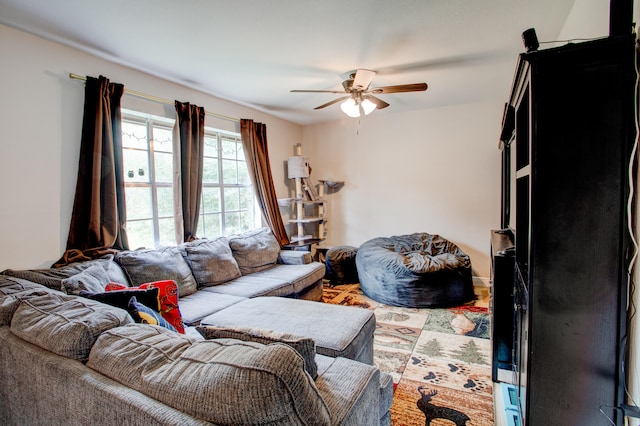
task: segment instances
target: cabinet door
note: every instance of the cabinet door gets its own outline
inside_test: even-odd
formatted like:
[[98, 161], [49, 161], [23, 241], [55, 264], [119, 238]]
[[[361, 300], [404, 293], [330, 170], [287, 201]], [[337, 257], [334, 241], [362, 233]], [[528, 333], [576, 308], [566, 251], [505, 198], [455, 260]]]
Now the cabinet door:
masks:
[[[622, 348], [620, 340], [624, 327], [626, 286], [624, 260], [628, 239], [625, 229], [626, 184], [633, 120], [633, 40], [604, 40], [537, 52], [528, 58], [531, 64], [531, 142], [528, 276], [528, 327], [526, 359], [528, 375], [525, 380], [527, 391], [527, 424], [566, 424], [597, 425], [608, 424], [599, 408], [619, 406], [623, 399], [619, 363]], [[615, 419], [613, 410], [606, 414]]]

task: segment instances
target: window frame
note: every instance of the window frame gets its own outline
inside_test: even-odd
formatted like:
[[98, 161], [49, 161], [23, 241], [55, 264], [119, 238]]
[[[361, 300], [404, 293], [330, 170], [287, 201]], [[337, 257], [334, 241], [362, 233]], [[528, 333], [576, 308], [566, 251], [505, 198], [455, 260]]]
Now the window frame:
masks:
[[[246, 180], [241, 182], [238, 165], [241, 161], [247, 165], [240, 133], [205, 126], [205, 139], [212, 138], [216, 140], [216, 155], [207, 155], [203, 160], [203, 168], [207, 158], [216, 158], [218, 182], [205, 182], [206, 173], [203, 173], [202, 193], [200, 204], [199, 221], [197, 237], [216, 238], [220, 236], [225, 236], [263, 226], [262, 217], [251, 179], [246, 166]], [[123, 158], [126, 163], [125, 150], [147, 151], [148, 181], [140, 182], [131, 182], [124, 179], [125, 192], [130, 188], [150, 188], [150, 211], [151, 217], [146, 217], [131, 219], [127, 211], [127, 225], [131, 222], [151, 220], [153, 235], [151, 239], [155, 247], [169, 243], [161, 240], [162, 236], [160, 226], [161, 220], [169, 218], [175, 220], [175, 201], [171, 216], [160, 216], [158, 188], [174, 188], [174, 182], [157, 182], [156, 155], [157, 155], [153, 131], [156, 126], [172, 132], [175, 124], [175, 119], [168, 118], [124, 108], [121, 110], [123, 123], [128, 122], [146, 126], [147, 136], [146, 149], [123, 146]], [[219, 211], [210, 212], [206, 211], [205, 189], [217, 188], [219, 200]], [[226, 183], [224, 175], [224, 160], [232, 160], [236, 162], [236, 168], [238, 179], [237, 183]], [[237, 209], [227, 211], [226, 206], [232, 201], [226, 199], [225, 190], [229, 188], [238, 189], [239, 193], [238, 197], [239, 205]], [[235, 143], [235, 159], [224, 158], [223, 149], [223, 141], [231, 141]], [[215, 231], [208, 229], [205, 221], [206, 217], [218, 215], [218, 227]], [[251, 208], [242, 202], [241, 194], [243, 189], [249, 190], [253, 200]], [[229, 223], [228, 213], [238, 213], [240, 227], [235, 227]], [[242, 228], [244, 214], [248, 216], [249, 226], [247, 230]], [[175, 143], [173, 143], [171, 153], [173, 167], [175, 167]], [[178, 242], [172, 241], [172, 246]]]

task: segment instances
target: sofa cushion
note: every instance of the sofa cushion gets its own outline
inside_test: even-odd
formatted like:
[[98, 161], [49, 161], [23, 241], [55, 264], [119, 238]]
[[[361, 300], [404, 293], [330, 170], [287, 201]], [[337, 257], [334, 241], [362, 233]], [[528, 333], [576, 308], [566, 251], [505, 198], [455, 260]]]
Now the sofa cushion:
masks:
[[315, 359], [316, 353], [314, 339], [294, 335], [290, 333], [286, 333], [263, 329], [242, 327], [229, 328], [225, 327], [207, 326], [199, 326], [195, 329], [206, 339], [229, 338], [255, 342], [264, 344], [283, 343], [291, 347], [299, 353], [303, 358], [305, 362], [305, 370], [315, 379], [317, 376], [317, 367]]
[[36, 295], [42, 295], [56, 291], [35, 283], [22, 279], [14, 277], [0, 275], [0, 325], [9, 325], [16, 310], [24, 298]]
[[241, 276], [241, 272], [230, 248], [228, 240], [224, 236], [216, 239], [202, 239], [182, 244], [180, 248], [186, 260], [190, 267], [199, 287], [216, 285], [233, 279]]
[[133, 322], [131, 316], [124, 310], [91, 300], [75, 296], [60, 294], [48, 293], [46, 294], [24, 298], [14, 313], [11, 323], [11, 332], [24, 340], [62, 356], [83, 361], [87, 359], [91, 348], [98, 336], [106, 330]]
[[56, 268], [21, 270], [16, 270], [8, 269], [2, 272], [2, 274], [16, 277], [28, 280], [56, 290], [62, 290], [62, 280], [77, 274], [95, 265], [101, 265], [104, 269], [109, 277], [109, 281], [118, 282], [124, 284], [128, 283], [127, 277], [118, 264], [114, 262], [114, 255], [110, 254], [97, 259], [81, 262], [76, 262], [60, 267]]
[[204, 288], [200, 291], [205, 291], [250, 298], [261, 296], [273, 296], [286, 297], [295, 294], [294, 287], [289, 281], [276, 277], [259, 276], [260, 272], [249, 275], [243, 276], [232, 281], [215, 286]]
[[148, 324], [162, 327], [171, 331], [176, 332], [176, 329], [161, 316], [159, 312], [148, 307], [143, 304], [138, 302], [135, 296], [132, 296], [128, 304], [127, 310], [136, 323]]
[[246, 300], [246, 297], [237, 296], [218, 293], [208, 291], [208, 289], [217, 287], [211, 287], [200, 290], [196, 293], [180, 299], [180, 308], [183, 323], [189, 326], [198, 325], [203, 318], [241, 301]]
[[[184, 326], [178, 299], [179, 299], [177, 286], [174, 280], [165, 280], [154, 282], [141, 284], [140, 286], [128, 288], [130, 290], [146, 290], [156, 288], [158, 289], [159, 312], [165, 320], [171, 324], [179, 333], [184, 333]], [[127, 289], [126, 287], [113, 283], [109, 283], [106, 288], [107, 292], [114, 291], [119, 291]], [[139, 301], [148, 306], [153, 307], [144, 303], [144, 299], [140, 298]]]
[[165, 280], [173, 280], [178, 284], [179, 296], [183, 297], [193, 293], [197, 290], [197, 284], [189, 266], [184, 259], [178, 247], [165, 247], [157, 249], [144, 249], [129, 251], [124, 251], [117, 254], [115, 258], [116, 262], [122, 267], [127, 275], [132, 286], [138, 286], [144, 283]]
[[196, 341], [161, 328], [136, 324], [106, 331], [99, 337], [90, 354], [87, 366], [119, 382], [195, 417], [217, 424], [292, 424], [325, 425], [330, 423], [330, 414], [312, 379], [304, 370], [302, 357], [287, 345], [279, 344], [265, 345], [231, 339], [224, 339]]
[[100, 264], [94, 264], [88, 268], [70, 277], [62, 279], [61, 283], [64, 291], [68, 294], [78, 295], [82, 291], [86, 291], [94, 293], [102, 292], [110, 280], [108, 274]]
[[304, 291], [315, 283], [322, 280], [325, 274], [325, 265], [319, 262], [313, 262], [306, 264], [295, 265], [287, 264], [277, 264], [270, 268], [255, 273], [251, 276], [260, 279], [279, 279], [290, 283], [292, 287], [293, 293], [298, 294], [304, 293]]
[[299, 265], [311, 263], [313, 260], [313, 258], [310, 251], [304, 250], [280, 250], [277, 261], [277, 263], [281, 264], [294, 265]]
[[277, 262], [280, 250], [280, 246], [269, 228], [262, 228], [229, 237], [229, 245], [238, 264], [242, 275], [247, 275], [251, 273], [269, 268]]

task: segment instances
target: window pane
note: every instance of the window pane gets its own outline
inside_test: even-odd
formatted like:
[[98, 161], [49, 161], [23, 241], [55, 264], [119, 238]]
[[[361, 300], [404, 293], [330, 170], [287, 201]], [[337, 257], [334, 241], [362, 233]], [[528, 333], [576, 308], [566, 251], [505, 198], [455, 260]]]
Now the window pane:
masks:
[[223, 182], [225, 185], [234, 184], [238, 184], [237, 162], [233, 160], [223, 160]]
[[242, 232], [241, 221], [241, 216], [239, 212], [229, 212], [225, 214], [225, 235], [229, 235]]
[[130, 248], [133, 249], [144, 247], [151, 248], [155, 247], [154, 239], [153, 222], [150, 218], [149, 220], [137, 221], [127, 221], [127, 235]]
[[254, 229], [253, 222], [253, 216], [250, 211], [249, 211], [244, 210], [240, 212], [241, 218], [241, 220], [240, 225], [243, 231], [248, 230]]
[[238, 162], [237, 164], [238, 174], [238, 183], [244, 185], [251, 184], [250, 179], [247, 168], [246, 163], [242, 162]]
[[157, 195], [158, 215], [161, 217], [173, 217], [174, 213], [173, 187], [158, 187], [157, 191]]
[[222, 139], [222, 157], [226, 159], [231, 159], [235, 160], [237, 157], [237, 142], [233, 141]]
[[135, 150], [129, 149], [123, 149], [123, 163], [125, 174], [125, 183], [134, 182], [149, 182], [148, 151]]
[[123, 120], [122, 125], [122, 142], [124, 148], [130, 148], [147, 149], [147, 128], [145, 123], [136, 123]]
[[218, 150], [217, 137], [213, 136], [205, 135], [204, 148], [204, 156], [207, 157], [218, 157]]
[[209, 238], [209, 239], [218, 237], [223, 235], [221, 228], [221, 214], [208, 214], [200, 217], [200, 223], [198, 229], [198, 235], [201, 237]]
[[240, 140], [237, 143], [237, 159], [240, 161], [245, 161], [244, 149]]
[[224, 205], [225, 211], [236, 211], [240, 209], [239, 188], [224, 188]]
[[153, 126], [153, 148], [155, 152], [164, 152], [173, 153], [173, 130], [169, 128], [163, 127]]
[[126, 187], [125, 192], [126, 202], [127, 220], [146, 219], [152, 218], [151, 188], [147, 187]]
[[254, 194], [253, 188], [249, 187], [250, 188], [239, 188], [239, 195], [240, 199], [241, 209], [249, 211], [253, 210], [253, 204], [255, 203]]
[[161, 218], [158, 220], [159, 228], [159, 245], [176, 245], [175, 228], [173, 216], [168, 218]]
[[162, 182], [171, 183], [173, 179], [173, 157], [171, 153], [161, 153], [155, 152], [154, 156], [155, 166], [155, 178], [156, 182]]
[[262, 220], [263, 216], [258, 202], [255, 198], [254, 200], [251, 207], [249, 211], [251, 211], [251, 224], [249, 229], [253, 229], [258, 228], [263, 226]]
[[205, 157], [203, 160], [203, 183], [219, 183], [218, 162], [218, 158], [213, 158]]
[[221, 211], [220, 192], [220, 188], [208, 188], [206, 187], [202, 189], [202, 197], [201, 210], [203, 214], [212, 213], [217, 213]]

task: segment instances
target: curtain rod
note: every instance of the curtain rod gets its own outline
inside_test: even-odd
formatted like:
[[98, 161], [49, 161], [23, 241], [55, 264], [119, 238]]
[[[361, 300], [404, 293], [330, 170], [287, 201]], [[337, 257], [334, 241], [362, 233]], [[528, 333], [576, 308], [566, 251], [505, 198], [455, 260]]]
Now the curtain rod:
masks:
[[[141, 98], [153, 101], [170, 105], [175, 105], [175, 102], [173, 101], [135, 91], [125, 88], [124, 92], [131, 95]], [[239, 123], [240, 119], [211, 112], [205, 110], [205, 114], [219, 118]], [[86, 77], [72, 73], [69, 73], [69, 78], [80, 80], [86, 82]]]

